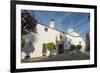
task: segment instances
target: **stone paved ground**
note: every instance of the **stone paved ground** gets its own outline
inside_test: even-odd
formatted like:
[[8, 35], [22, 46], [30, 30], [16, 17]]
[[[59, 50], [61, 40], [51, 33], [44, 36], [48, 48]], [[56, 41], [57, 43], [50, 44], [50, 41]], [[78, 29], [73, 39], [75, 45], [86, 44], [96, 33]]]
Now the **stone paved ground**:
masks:
[[34, 58], [29, 59], [25, 60], [23, 60], [21, 61], [26, 63], [29, 62], [39, 62], [52, 61], [63, 61], [76, 60], [85, 60], [90, 59], [90, 57], [88, 53], [74, 53], [70, 54], [66, 53], [67, 54], [63, 54], [55, 56], [50, 57], [46, 56]]
[[88, 55], [84, 53], [79, 53], [73, 54], [75, 53], [71, 54], [68, 54], [60, 55], [53, 57], [49, 58], [48, 61], [62, 61], [67, 60], [65, 61], [72, 60], [85, 60], [90, 58], [89, 55]]

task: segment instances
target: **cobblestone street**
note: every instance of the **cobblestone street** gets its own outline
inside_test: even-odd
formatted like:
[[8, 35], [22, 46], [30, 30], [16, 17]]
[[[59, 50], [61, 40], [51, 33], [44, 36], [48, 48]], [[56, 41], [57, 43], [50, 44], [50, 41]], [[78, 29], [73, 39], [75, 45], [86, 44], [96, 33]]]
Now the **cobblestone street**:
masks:
[[76, 60], [86, 60], [90, 59], [89, 53], [75, 53], [71, 54], [63, 54], [55, 56], [50, 56], [52, 57], [46, 56], [41, 57], [26, 59], [28, 60], [23, 60], [21, 61], [25, 63], [30, 62], [40, 62], [53, 61], [63, 61]]

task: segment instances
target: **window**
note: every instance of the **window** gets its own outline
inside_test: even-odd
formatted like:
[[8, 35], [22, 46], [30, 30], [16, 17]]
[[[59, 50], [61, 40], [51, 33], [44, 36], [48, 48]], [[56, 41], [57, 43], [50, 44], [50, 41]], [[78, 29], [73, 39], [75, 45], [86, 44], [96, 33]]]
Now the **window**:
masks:
[[43, 30], [48, 31], [48, 28], [44, 27], [46, 28]]

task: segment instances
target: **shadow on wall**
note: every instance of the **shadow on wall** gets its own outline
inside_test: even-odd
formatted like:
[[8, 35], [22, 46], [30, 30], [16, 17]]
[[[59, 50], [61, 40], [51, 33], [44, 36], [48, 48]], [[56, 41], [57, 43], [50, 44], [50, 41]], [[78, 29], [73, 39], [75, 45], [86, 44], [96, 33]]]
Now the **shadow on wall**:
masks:
[[31, 34], [23, 35], [22, 37], [24, 40], [24, 46], [22, 46], [21, 51], [22, 53], [23, 51], [26, 55], [26, 59], [29, 58], [30, 58], [30, 53], [33, 53], [35, 50], [35, 46], [34, 48], [33, 42], [34, 44], [36, 40], [34, 40], [36, 37], [30, 33]]
[[34, 52], [35, 49], [33, 44], [31, 42], [27, 42], [23, 47], [21, 50], [23, 52], [27, 55], [28, 55], [29, 57], [30, 53]]

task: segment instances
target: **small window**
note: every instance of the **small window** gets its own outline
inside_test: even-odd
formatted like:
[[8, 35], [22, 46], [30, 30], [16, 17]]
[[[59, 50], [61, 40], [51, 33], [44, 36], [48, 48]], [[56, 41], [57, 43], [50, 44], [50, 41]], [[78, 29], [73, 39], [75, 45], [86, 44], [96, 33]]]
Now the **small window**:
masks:
[[48, 31], [48, 28], [43, 29], [46, 31]]

